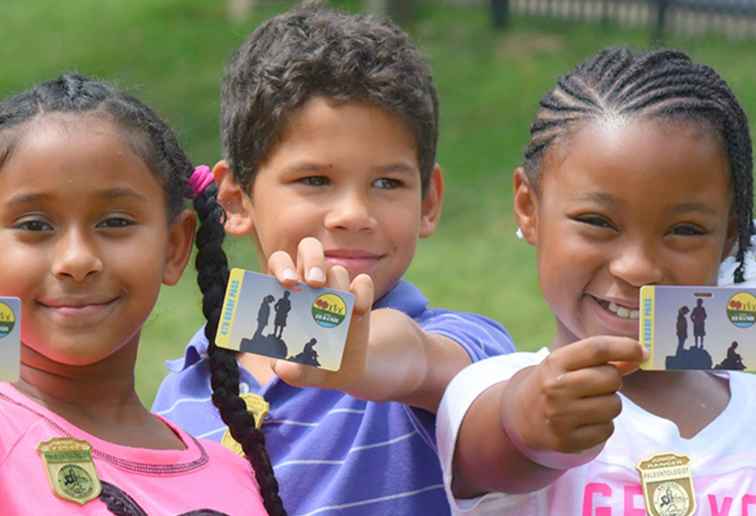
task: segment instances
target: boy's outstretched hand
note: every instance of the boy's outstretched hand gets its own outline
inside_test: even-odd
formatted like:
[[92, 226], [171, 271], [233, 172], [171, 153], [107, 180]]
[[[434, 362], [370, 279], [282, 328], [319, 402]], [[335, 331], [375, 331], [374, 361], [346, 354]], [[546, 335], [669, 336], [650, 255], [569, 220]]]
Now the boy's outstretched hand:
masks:
[[334, 372], [281, 360], [274, 362], [273, 370], [285, 383], [300, 387], [313, 387], [339, 390], [361, 399], [375, 401], [396, 401], [435, 412], [448, 382], [460, 370], [470, 362], [468, 355], [457, 343], [442, 335], [426, 333], [409, 316], [398, 310], [386, 308], [372, 310], [374, 299], [373, 280], [365, 273], [350, 279], [348, 271], [342, 266], [327, 267], [323, 246], [316, 238], [307, 237], [299, 243], [296, 260], [283, 251], [273, 252], [268, 261], [268, 272], [277, 278], [285, 288], [296, 289], [298, 283], [302, 282], [313, 288], [326, 287], [350, 291], [356, 298], [340, 370]]
[[370, 330], [370, 313], [374, 295], [372, 279], [366, 274], [360, 274], [350, 281], [348, 270], [341, 266], [326, 267], [322, 244], [316, 238], [305, 238], [299, 243], [296, 263], [286, 252], [278, 251], [271, 254], [268, 263], [268, 271], [279, 280], [285, 288], [296, 289], [296, 284], [302, 282], [313, 288], [327, 287], [351, 292], [354, 297], [354, 307], [340, 369], [336, 372], [278, 359], [273, 366], [274, 371], [282, 380], [291, 385], [299, 387], [314, 387], [339, 390], [354, 393], [359, 391], [361, 380], [366, 374], [367, 348]]

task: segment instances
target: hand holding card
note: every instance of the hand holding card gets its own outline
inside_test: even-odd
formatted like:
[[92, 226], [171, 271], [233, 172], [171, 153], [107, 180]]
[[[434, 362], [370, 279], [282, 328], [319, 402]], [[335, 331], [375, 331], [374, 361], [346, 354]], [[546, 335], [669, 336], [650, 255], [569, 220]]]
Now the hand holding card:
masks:
[[20, 334], [21, 322], [20, 299], [12, 297], [0, 297], [0, 381], [14, 381], [18, 379], [20, 366]]

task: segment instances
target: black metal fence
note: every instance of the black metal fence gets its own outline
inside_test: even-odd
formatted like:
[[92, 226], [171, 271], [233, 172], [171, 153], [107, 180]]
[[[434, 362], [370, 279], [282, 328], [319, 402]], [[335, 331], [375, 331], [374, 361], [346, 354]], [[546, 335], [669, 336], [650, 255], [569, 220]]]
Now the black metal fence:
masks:
[[491, 0], [494, 22], [505, 23], [505, 19], [510, 13], [552, 17], [582, 21], [593, 21], [606, 24], [612, 23], [622, 26], [643, 26], [649, 28], [653, 39], [662, 39], [665, 33], [672, 32], [694, 35], [716, 32], [735, 39], [756, 38], [756, 0]]

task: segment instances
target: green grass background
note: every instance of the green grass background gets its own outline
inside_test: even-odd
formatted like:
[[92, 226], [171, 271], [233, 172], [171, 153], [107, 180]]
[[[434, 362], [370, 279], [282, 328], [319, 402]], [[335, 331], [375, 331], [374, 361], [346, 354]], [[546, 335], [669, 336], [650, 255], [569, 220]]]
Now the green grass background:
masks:
[[[441, 99], [441, 134], [438, 158], [447, 176], [447, 195], [442, 223], [436, 235], [422, 242], [407, 277], [421, 286], [434, 305], [479, 312], [504, 322], [521, 348], [532, 349], [548, 343], [554, 323], [538, 292], [533, 249], [515, 239], [511, 205], [511, 171], [519, 162], [538, 99], [553, 85], [557, 77], [603, 46], [628, 44], [642, 48], [648, 46], [648, 31], [516, 17], [506, 32], [492, 31], [485, 7], [452, 7], [428, 0], [410, 31], [431, 62]], [[0, 95], [5, 96], [70, 69], [115, 81], [156, 108], [176, 129], [195, 162], [213, 163], [219, 156], [218, 115], [220, 76], [229, 54], [260, 21], [284, 9], [293, 2], [266, 2], [247, 19], [229, 21], [223, 0], [4, 0], [0, 15], [3, 39], [0, 49]], [[163, 360], [180, 355], [186, 342], [202, 322], [194, 269], [189, 267], [178, 287], [164, 288], [157, 307], [144, 328], [137, 371], [138, 391], [149, 405], [164, 374]], [[734, 42], [715, 36], [692, 38], [670, 37], [666, 44], [688, 50], [696, 59], [712, 65], [728, 80], [750, 115], [756, 117], [756, 42]], [[255, 269], [256, 261], [251, 243], [234, 240], [227, 245], [234, 265]], [[357, 11], [361, 2], [333, 0], [332, 4]]]

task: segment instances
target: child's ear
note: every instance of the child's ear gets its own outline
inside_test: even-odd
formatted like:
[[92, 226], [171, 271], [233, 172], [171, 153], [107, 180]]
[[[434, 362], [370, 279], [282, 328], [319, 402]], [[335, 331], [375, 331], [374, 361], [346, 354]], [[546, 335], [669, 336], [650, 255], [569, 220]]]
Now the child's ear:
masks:
[[421, 239], [432, 235], [436, 228], [440, 219], [443, 204], [444, 184], [443, 175], [440, 166], [436, 163], [432, 171], [428, 187], [422, 200], [421, 209], [421, 221], [419, 235]]
[[163, 271], [163, 283], [167, 285], [175, 285], [179, 280], [186, 266], [191, 255], [197, 223], [194, 212], [190, 210], [183, 210], [169, 226], [168, 231], [168, 239], [166, 256], [166, 260]]
[[254, 228], [253, 212], [250, 198], [234, 178], [229, 166], [225, 160], [220, 160], [214, 167], [212, 172], [218, 188], [217, 197], [226, 214], [226, 220], [224, 226], [226, 233], [235, 236], [242, 236], [249, 235]]
[[524, 239], [533, 246], [537, 241], [538, 215], [538, 201], [536, 189], [530, 182], [523, 167], [517, 167], [513, 173], [513, 190], [514, 194], [513, 207], [516, 222], [522, 233]]

